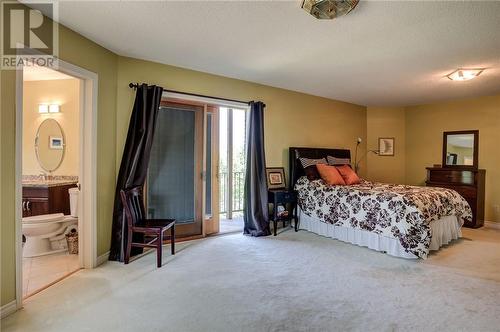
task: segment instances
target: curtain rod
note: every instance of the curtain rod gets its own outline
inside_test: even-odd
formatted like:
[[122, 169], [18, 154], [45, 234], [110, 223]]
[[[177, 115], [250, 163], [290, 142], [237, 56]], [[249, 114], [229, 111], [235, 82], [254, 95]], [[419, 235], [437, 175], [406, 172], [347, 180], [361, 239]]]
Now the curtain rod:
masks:
[[[250, 103], [251, 102], [232, 99], [217, 97], [204, 95], [191, 93], [177, 91], [173, 90], [163, 89], [164, 92], [167, 92], [180, 94], [192, 96], [212, 99], [226, 101], [231, 102], [235, 102], [249, 105]], [[129, 87], [135, 89], [139, 86], [139, 83], [129, 83]]]

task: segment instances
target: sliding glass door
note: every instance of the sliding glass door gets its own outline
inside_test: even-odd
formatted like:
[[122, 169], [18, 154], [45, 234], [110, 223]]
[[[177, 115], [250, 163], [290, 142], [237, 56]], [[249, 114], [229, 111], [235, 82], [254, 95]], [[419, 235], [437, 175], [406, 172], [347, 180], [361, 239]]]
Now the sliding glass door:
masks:
[[202, 213], [203, 181], [202, 177], [203, 161], [203, 124], [204, 108], [200, 106], [166, 102], [162, 102], [158, 117], [151, 155], [147, 186], [147, 208], [149, 217], [158, 219], [167, 218], [175, 218], [177, 223], [176, 232], [179, 237], [200, 235], [203, 233], [202, 226]]
[[226, 107], [219, 107], [220, 127], [219, 126], [220, 153], [220, 208], [221, 218], [226, 221], [241, 217], [243, 212], [245, 168], [246, 166], [245, 157], [246, 141], [246, 110]]
[[167, 218], [175, 218], [177, 223], [176, 232], [178, 237], [200, 236], [219, 232], [218, 178], [218, 107], [215, 106], [178, 101], [162, 101], [153, 142], [147, 184], [147, 208], [149, 217], [158, 219]]

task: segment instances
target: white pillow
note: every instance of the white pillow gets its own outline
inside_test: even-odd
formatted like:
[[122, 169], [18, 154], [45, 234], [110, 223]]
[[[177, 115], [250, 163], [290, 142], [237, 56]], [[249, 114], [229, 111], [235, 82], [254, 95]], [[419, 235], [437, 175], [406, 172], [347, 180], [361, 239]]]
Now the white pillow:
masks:
[[338, 158], [331, 156], [327, 156], [328, 164], [332, 166], [345, 165], [350, 165], [351, 163], [351, 162], [350, 158]]
[[320, 164], [328, 164], [326, 159], [324, 158], [317, 159], [305, 158], [299, 158], [300, 162], [304, 169], [305, 168], [315, 165]]

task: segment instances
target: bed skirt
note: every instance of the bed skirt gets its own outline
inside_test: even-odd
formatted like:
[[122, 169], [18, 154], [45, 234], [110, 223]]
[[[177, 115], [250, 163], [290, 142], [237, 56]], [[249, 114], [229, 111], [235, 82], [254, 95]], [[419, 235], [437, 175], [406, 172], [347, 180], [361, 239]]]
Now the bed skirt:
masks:
[[[299, 228], [324, 236], [365, 247], [378, 251], [384, 252], [390, 255], [410, 259], [419, 259], [414, 254], [406, 252], [398, 240], [364, 230], [341, 226], [337, 226], [325, 223], [304, 213], [298, 207], [299, 223]], [[430, 223], [432, 236], [429, 250], [437, 250], [442, 246], [447, 244], [451, 241], [461, 237], [461, 223], [456, 216], [448, 216]]]

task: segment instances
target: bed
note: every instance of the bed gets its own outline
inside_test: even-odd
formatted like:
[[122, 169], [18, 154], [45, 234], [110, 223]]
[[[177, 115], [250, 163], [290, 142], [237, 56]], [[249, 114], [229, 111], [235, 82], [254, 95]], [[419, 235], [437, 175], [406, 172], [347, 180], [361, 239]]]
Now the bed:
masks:
[[321, 179], [312, 181], [308, 180], [298, 158], [307, 158], [316, 159], [331, 156], [336, 158], [350, 160], [350, 151], [342, 149], [304, 148], [291, 147], [289, 151], [290, 161], [290, 183], [297, 192], [299, 228], [322, 235], [369, 248], [399, 257], [413, 259], [426, 259], [430, 250], [436, 250], [461, 236], [461, 228], [464, 221], [472, 219], [472, 211], [466, 200], [454, 190], [439, 188], [376, 183], [363, 180], [358, 184], [347, 186], [329, 186]]

